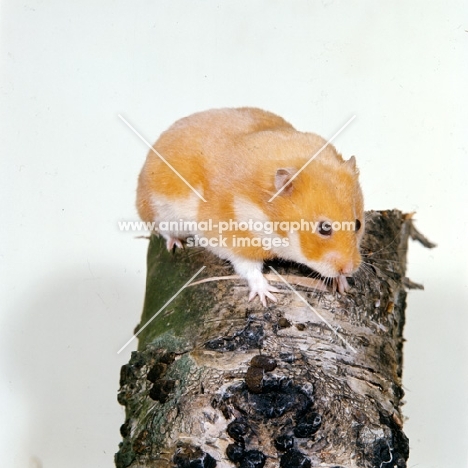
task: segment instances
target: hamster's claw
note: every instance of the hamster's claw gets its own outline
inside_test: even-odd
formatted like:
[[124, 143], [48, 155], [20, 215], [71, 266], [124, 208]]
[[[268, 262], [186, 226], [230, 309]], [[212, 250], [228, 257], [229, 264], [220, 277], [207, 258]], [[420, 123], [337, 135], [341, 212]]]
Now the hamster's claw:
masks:
[[279, 292], [281, 291], [272, 286], [267, 283], [267, 284], [262, 287], [259, 286], [251, 289], [248, 300], [251, 301], [258, 295], [260, 300], [265, 307], [267, 307], [267, 302], [266, 298], [268, 297], [272, 302], [277, 302], [277, 298], [271, 293], [274, 292]]
[[183, 245], [181, 240], [177, 238], [173, 237], [169, 237], [166, 242], [166, 246], [168, 251], [172, 251], [174, 247], [183, 248]]
[[335, 278], [334, 284], [336, 288], [336, 289], [340, 294], [344, 294], [346, 292], [350, 289], [349, 283], [347, 281], [346, 276], [342, 275], [339, 275], [339, 276]]

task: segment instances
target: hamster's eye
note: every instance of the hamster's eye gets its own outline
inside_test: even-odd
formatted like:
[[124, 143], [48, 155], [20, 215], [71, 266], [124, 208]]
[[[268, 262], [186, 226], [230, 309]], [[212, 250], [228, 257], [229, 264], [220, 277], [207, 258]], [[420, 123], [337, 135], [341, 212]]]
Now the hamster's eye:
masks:
[[328, 221], [322, 221], [324, 222], [320, 222], [318, 226], [318, 233], [323, 236], [327, 236], [327, 237], [332, 235], [332, 226], [330, 222]]
[[360, 230], [361, 226], [361, 223], [359, 219], [356, 219], [355, 222], [355, 230], [356, 232]]

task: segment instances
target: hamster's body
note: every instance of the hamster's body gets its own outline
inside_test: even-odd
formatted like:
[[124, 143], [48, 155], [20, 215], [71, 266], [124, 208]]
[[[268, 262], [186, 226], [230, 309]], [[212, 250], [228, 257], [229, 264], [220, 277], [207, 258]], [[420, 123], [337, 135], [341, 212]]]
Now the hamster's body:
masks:
[[[142, 220], [166, 226], [187, 221], [191, 228], [187, 230], [158, 230], [167, 240], [169, 248], [181, 245], [181, 240], [194, 236], [206, 239], [207, 247], [217, 255], [230, 261], [240, 275], [248, 280], [252, 298], [258, 294], [265, 305], [265, 296], [275, 300], [270, 291], [275, 291], [261, 274], [263, 261], [270, 258], [278, 257], [305, 264], [324, 276], [338, 279], [338, 287], [342, 292], [347, 286], [345, 276], [350, 276], [360, 265], [359, 245], [364, 229], [363, 200], [354, 159], [344, 161], [331, 144], [314, 157], [327, 142], [316, 134], [299, 132], [279, 116], [254, 108], [212, 110], [195, 114], [178, 121], [162, 134], [149, 154], [140, 175], [137, 196], [137, 207]], [[325, 231], [321, 228], [324, 222], [346, 223], [355, 222], [356, 230], [345, 229]], [[290, 233], [284, 223], [302, 222], [314, 223], [315, 231], [301, 229]], [[266, 224], [273, 223], [274, 229], [252, 230], [253, 222]], [[220, 223], [229, 223], [231, 229], [219, 232]], [[248, 231], [235, 224], [243, 221], [250, 224]], [[294, 176], [312, 158], [311, 162]], [[247, 239], [240, 244], [239, 238]], [[186, 182], [197, 191], [197, 195]]]

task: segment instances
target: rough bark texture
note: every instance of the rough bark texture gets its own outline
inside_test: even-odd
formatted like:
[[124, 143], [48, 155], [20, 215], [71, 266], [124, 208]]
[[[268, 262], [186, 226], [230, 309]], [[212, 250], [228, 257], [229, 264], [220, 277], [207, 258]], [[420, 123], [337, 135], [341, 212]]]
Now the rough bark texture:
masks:
[[[248, 303], [246, 283], [241, 279], [220, 279], [187, 286], [139, 335], [139, 349], [121, 371], [119, 402], [126, 407], [126, 419], [121, 428], [123, 440], [115, 459], [117, 468], [131, 467], [186, 468], [239, 467], [243, 468], [370, 467], [405, 467], [409, 452], [408, 440], [402, 430], [401, 404], [404, 393], [401, 386], [406, 287], [416, 286], [405, 278], [406, 253], [409, 236], [425, 241], [414, 229], [410, 218], [397, 211], [367, 212], [366, 234], [362, 247], [365, 264], [352, 281], [352, 290], [344, 296], [297, 285], [296, 289], [332, 327], [334, 331], [278, 279], [274, 286], [285, 289], [276, 303], [265, 309], [258, 300]], [[192, 249], [168, 253], [162, 240], [152, 236], [149, 248], [146, 298], [141, 324], [145, 324], [202, 265], [207, 266], [198, 279], [232, 275], [231, 266], [203, 250]], [[283, 275], [308, 276], [311, 271], [295, 265], [277, 263], [272, 265]]]

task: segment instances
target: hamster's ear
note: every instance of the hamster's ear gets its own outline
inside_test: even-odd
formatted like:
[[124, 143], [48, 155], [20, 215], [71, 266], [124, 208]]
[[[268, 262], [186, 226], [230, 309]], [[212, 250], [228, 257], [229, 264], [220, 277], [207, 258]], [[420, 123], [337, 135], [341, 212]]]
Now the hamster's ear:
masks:
[[275, 180], [275, 188], [278, 192], [283, 186], [288, 185], [281, 191], [281, 195], [290, 195], [293, 190], [293, 183], [288, 183], [292, 177], [297, 171], [292, 168], [281, 168], [276, 171]]
[[357, 174], [359, 174], [359, 171], [356, 165], [356, 160], [355, 156], [351, 156], [349, 160], [345, 161], [345, 163], [344, 164], [350, 169], [352, 173]]

